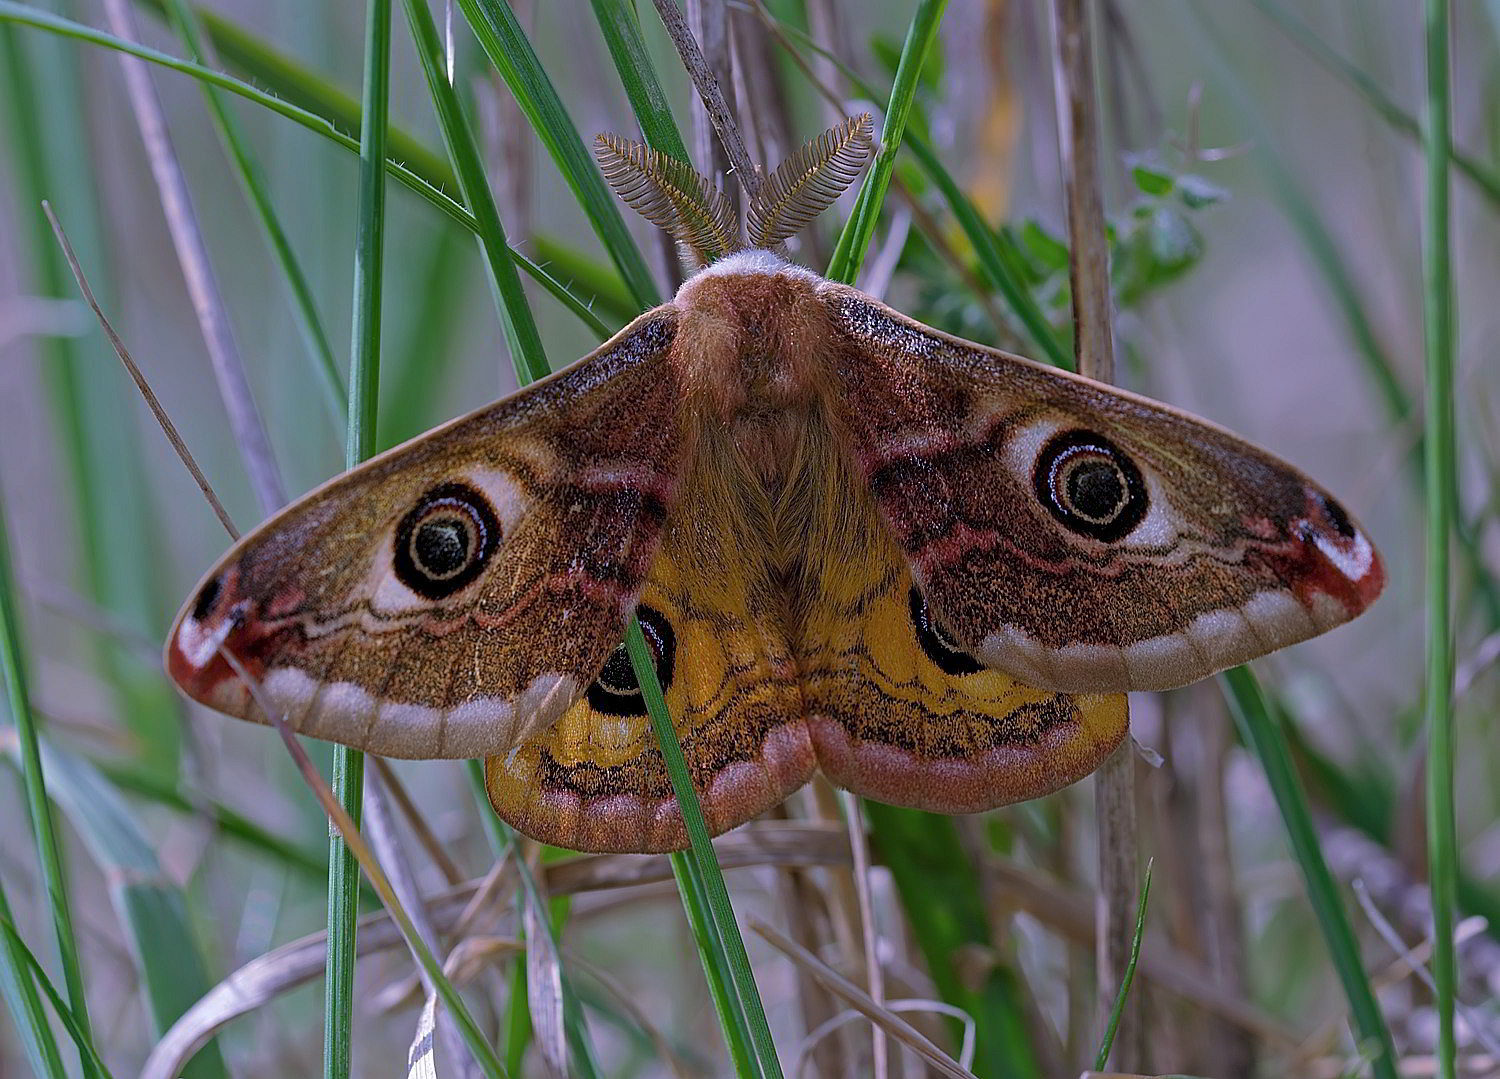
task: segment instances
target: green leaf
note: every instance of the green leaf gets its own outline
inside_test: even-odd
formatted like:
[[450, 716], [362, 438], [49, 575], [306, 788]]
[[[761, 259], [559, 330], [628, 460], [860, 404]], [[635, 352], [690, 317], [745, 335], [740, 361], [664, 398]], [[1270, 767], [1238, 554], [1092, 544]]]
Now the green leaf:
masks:
[[1067, 272], [1069, 264], [1069, 248], [1064, 240], [1046, 230], [1034, 219], [1026, 219], [1020, 231], [1020, 237], [1023, 248], [1034, 260], [1038, 266], [1045, 270]]
[[[113, 907], [125, 933], [130, 953], [144, 989], [144, 999], [154, 1033], [161, 1035], [212, 987], [182, 891], [161, 868], [151, 840], [113, 784], [93, 765], [81, 757], [44, 743], [41, 752], [51, 794], [104, 873]], [[217, 1045], [213, 1041], [200, 1050], [182, 1074], [189, 1079], [210, 1079], [228, 1074]]]
[[1171, 174], [1160, 167], [1138, 162], [1131, 167], [1131, 176], [1138, 189], [1145, 194], [1156, 197], [1166, 196], [1172, 191], [1175, 181]]

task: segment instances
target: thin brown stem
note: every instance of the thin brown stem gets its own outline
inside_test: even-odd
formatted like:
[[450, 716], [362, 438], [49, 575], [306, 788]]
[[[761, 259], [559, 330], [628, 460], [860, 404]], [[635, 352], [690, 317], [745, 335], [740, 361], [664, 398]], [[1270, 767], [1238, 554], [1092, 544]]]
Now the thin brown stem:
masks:
[[747, 202], [753, 199], [760, 189], [760, 175], [749, 155], [745, 141], [728, 103], [719, 77], [706, 58], [683, 13], [673, 0], [653, 0], [658, 12], [706, 109], [708, 117], [717, 133]]
[[[1102, 381], [1113, 381], [1114, 365], [1108, 251], [1098, 157], [1099, 121], [1087, 0], [1053, 0], [1054, 73], [1059, 145], [1066, 200], [1076, 354], [1080, 373]], [[1097, 772], [1095, 805], [1099, 862], [1097, 966], [1101, 1026], [1113, 1003], [1130, 954], [1139, 875], [1133, 752], [1128, 738]], [[1128, 1072], [1145, 1070], [1146, 1040], [1137, 999], [1131, 999], [1114, 1045], [1113, 1060], [1117, 1069]]]
[[450, 886], [457, 884], [464, 878], [462, 872], [442, 846], [397, 774], [386, 759], [377, 756], [372, 758], [375, 770], [384, 788], [401, 813], [419, 843]]
[[42, 206], [82, 295], [94, 314], [105, 334], [173, 448], [194, 479], [215, 514], [232, 539], [239, 539], [239, 532], [133, 358], [103, 312], [88, 282], [75, 253], [50, 204], [44, 200]]
[[[879, 956], [878, 935], [870, 886], [870, 853], [860, 803], [854, 795], [844, 792], [841, 796], [849, 830], [852, 867], [859, 909], [867, 987], [871, 1000], [883, 1007], [886, 1001], [884, 975]], [[889, 1074], [888, 1046], [884, 1031], [877, 1025], [872, 1025], [872, 1073], [876, 1079], [885, 1079]]]

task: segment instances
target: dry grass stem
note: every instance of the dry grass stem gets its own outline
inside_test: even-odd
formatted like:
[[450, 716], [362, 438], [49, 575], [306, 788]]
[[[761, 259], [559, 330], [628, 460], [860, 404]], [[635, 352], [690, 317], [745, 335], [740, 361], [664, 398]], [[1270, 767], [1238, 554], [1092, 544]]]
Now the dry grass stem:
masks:
[[[1054, 73], [1059, 146], [1064, 183], [1070, 251], [1075, 353], [1080, 373], [1104, 382], [1114, 380], [1113, 328], [1108, 245], [1098, 165], [1098, 113], [1087, 0], [1053, 0]], [[1112, 1005], [1130, 954], [1139, 871], [1133, 754], [1128, 737], [1095, 774], [1095, 807], [1099, 862], [1097, 984], [1101, 1021]], [[1146, 1027], [1137, 998], [1130, 1000], [1114, 1046], [1113, 1059], [1125, 1070], [1140, 1068], [1146, 1059]]]
[[411, 797], [399, 775], [386, 758], [375, 756], [370, 758], [384, 790], [396, 805], [419, 844], [450, 886], [456, 885], [464, 879], [464, 875], [432, 830], [424, 814]]
[[[162, 106], [144, 62], [122, 54], [118, 59], [167, 222], [231, 426], [263, 513], [268, 515], [286, 502], [285, 490], [253, 395], [208, 251], [199, 228], [192, 200], [172, 143]], [[103, 0], [110, 25], [116, 36], [131, 41], [138, 40], [130, 0]]]
[[43, 202], [43, 208], [81, 293], [91, 309], [121, 362], [129, 374], [171, 445], [190, 474], [231, 539], [239, 539], [239, 532], [146, 379], [99, 305], [70, 243], [50, 204]]
[[[859, 799], [851, 794], [840, 792], [848, 827], [854, 881], [859, 910], [866, 980], [871, 1000], [878, 1006], [885, 1006], [885, 986], [878, 945], [879, 940], [870, 889], [870, 855]], [[885, 1033], [876, 1025], [872, 1030], [872, 1069], [875, 1079], [885, 1079], [889, 1069]]]
[[[673, 0], [654, 0], [657, 11], [682, 60], [721, 144], [746, 200], [754, 199], [760, 189], [761, 179], [757, 167], [751, 158], [733, 111], [726, 99], [719, 75], [704, 54], [682, 11]], [[723, 20], [723, 12], [722, 7], [711, 15], [706, 7], [704, 16]], [[727, 36], [724, 47], [727, 58]], [[718, 25], [722, 34], [722, 21]]]
[[915, 1051], [939, 1073], [960, 1079], [974, 1079], [973, 1073], [962, 1067], [925, 1036], [889, 1008], [878, 1004], [866, 993], [788, 937], [761, 920], [752, 917], [750, 927], [801, 968], [806, 970], [855, 1009], [879, 1025], [893, 1038]]

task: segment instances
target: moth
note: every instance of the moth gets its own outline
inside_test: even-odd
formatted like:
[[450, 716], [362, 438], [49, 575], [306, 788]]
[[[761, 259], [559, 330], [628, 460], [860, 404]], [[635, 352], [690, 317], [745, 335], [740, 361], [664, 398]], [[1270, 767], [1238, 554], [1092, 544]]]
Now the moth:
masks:
[[684, 827], [622, 638], [629, 617], [638, 617], [711, 830], [718, 834], [776, 805], [820, 770], [835, 784], [876, 800], [948, 813], [973, 812], [1051, 792], [1090, 774], [1127, 734], [1126, 691], [1173, 688], [1333, 628], [1364, 610], [1381, 590], [1385, 572], [1368, 536], [1330, 494], [1291, 466], [1209, 423], [1143, 397], [947, 335], [770, 251], [851, 182], [871, 144], [866, 116], [825, 133], [770, 176], [748, 212], [750, 244], [741, 243], [733, 204], [692, 169], [622, 140], [600, 139], [605, 174], [628, 201], [671, 231], [707, 263], [675, 295], [573, 365], [500, 401], [437, 428], [321, 486], [244, 537], [208, 572], [177, 619], [165, 652], [169, 674], [191, 697], [230, 716], [268, 721], [225, 655], [232, 654], [298, 732], [397, 758], [482, 758], [495, 811], [526, 835], [589, 851], [661, 851], [686, 846]]

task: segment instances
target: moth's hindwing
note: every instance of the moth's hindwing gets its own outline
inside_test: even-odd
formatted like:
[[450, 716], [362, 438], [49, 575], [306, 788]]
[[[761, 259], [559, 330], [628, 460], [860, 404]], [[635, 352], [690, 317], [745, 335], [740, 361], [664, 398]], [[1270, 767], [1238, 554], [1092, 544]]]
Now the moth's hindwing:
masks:
[[618, 641], [654, 556], [683, 453], [678, 386], [668, 356], [677, 321], [668, 307], [644, 316], [589, 357], [551, 378], [388, 452], [304, 497], [240, 541], [205, 578], [175, 624], [167, 646], [166, 668], [192, 697], [220, 711], [266, 723], [265, 717], [219, 651], [230, 651], [263, 688], [265, 697], [302, 733], [390, 756], [467, 758], [502, 752], [561, 715], [593, 680]]
[[981, 661], [1043, 688], [1064, 691], [1160, 689], [1178, 686], [1332, 628], [1362, 611], [1381, 590], [1385, 573], [1368, 537], [1331, 495], [1294, 468], [1219, 428], [1145, 398], [944, 335], [840, 285], [819, 286], [837, 330], [831, 397], [851, 457], [933, 609], [958, 641]]
[[[806, 782], [814, 767], [797, 675], [783, 627], [781, 605], [768, 573], [765, 524], [744, 497], [750, 486], [710, 431], [705, 433], [651, 569], [637, 611], [711, 834], [721, 833], [773, 807]], [[587, 851], [661, 851], [685, 848], [687, 836], [653, 728], [624, 647], [615, 652], [597, 679], [552, 728], [486, 763], [487, 786], [495, 811], [522, 832], [547, 843]]]
[[1033, 688], [1002, 671], [986, 666], [956, 641], [924, 600], [899, 549], [877, 517], [873, 501], [831, 452], [832, 465], [812, 481], [823, 489], [813, 502], [823, 508], [810, 524], [799, 650], [811, 733], [820, 767], [834, 784], [879, 801], [944, 813], [975, 812], [1049, 793], [1090, 774], [1124, 738], [1129, 720], [1123, 694], [1067, 694]]

